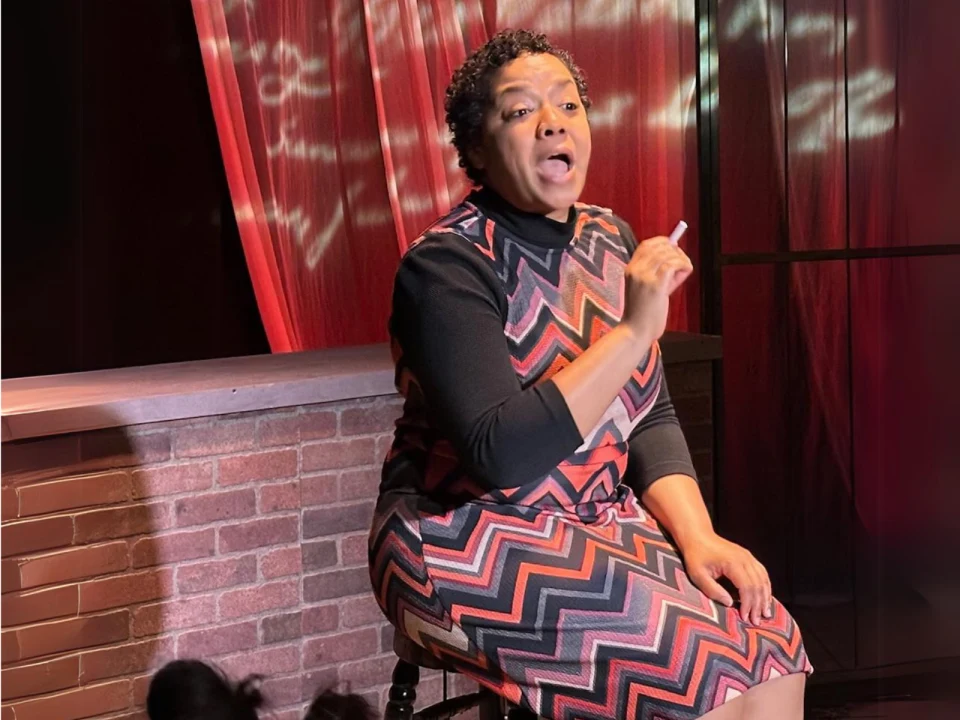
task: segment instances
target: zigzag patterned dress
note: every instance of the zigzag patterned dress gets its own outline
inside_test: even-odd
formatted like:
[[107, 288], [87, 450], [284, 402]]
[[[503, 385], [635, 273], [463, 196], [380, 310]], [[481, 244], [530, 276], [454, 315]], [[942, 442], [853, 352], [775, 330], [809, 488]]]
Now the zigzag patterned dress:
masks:
[[425, 233], [406, 254], [397, 275], [391, 328], [399, 388], [407, 400], [387, 459], [370, 539], [370, 575], [380, 607], [396, 628], [443, 661], [501, 695], [549, 719], [694, 719], [767, 679], [811, 670], [796, 623], [778, 602], [773, 617], [754, 627], [741, 621], [738, 611], [715, 604], [691, 584], [675, 547], [637, 499], [652, 482], [671, 473], [695, 474], [667, 390], [658, 346], [654, 345], [591, 434], [582, 438], [552, 377], [620, 320], [624, 268], [637, 244], [627, 224], [605, 209], [577, 204], [565, 224], [517, 210], [487, 189], [476, 192]]

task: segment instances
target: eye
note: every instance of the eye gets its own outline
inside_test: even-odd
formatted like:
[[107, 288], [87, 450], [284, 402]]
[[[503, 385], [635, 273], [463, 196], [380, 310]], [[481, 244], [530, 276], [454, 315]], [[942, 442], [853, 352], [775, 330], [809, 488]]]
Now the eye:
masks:
[[567, 102], [562, 105], [562, 107], [569, 112], [575, 112], [579, 107], [578, 103], [573, 102]]
[[528, 114], [529, 114], [530, 110], [526, 108], [520, 108], [510, 112], [507, 117], [509, 119], [507, 120], [518, 119]]

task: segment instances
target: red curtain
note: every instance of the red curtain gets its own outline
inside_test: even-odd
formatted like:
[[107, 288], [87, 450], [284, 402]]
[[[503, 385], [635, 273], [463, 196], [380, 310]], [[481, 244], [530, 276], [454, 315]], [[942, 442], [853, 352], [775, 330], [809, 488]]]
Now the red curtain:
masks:
[[[719, 5], [720, 179], [723, 256], [724, 447], [719, 506], [722, 530], [751, 548], [769, 567], [778, 596], [792, 603], [817, 667], [824, 670], [926, 659], [946, 653], [960, 638], [960, 626], [944, 624], [958, 580], [946, 560], [959, 544], [949, 509], [957, 507], [960, 458], [945, 428], [958, 428], [958, 384], [953, 380], [960, 357], [959, 255], [949, 248], [960, 240], [952, 214], [960, 193], [960, 138], [955, 129], [960, 110], [953, 30], [960, 19], [960, 4], [902, 0], [721, 0]], [[930, 256], [901, 258], [919, 246]]]
[[[554, 0], [495, 2], [488, 0], [349, 0], [305, 3], [298, 0], [192, 0], [223, 155], [244, 249], [271, 349], [278, 352], [384, 341], [393, 277], [401, 253], [425, 227], [469, 191], [444, 123], [443, 96], [453, 70], [498, 28], [523, 27], [547, 32], [555, 43], [570, 50], [588, 75], [593, 101], [594, 157], [583, 200], [612, 208], [630, 221], [639, 237], [669, 233], [680, 218], [692, 225], [685, 246], [697, 263], [697, 166], [693, 87], [695, 69], [694, 0], [645, 0], [631, 3]], [[699, 291], [694, 277], [673, 303], [670, 328], [699, 330]]]

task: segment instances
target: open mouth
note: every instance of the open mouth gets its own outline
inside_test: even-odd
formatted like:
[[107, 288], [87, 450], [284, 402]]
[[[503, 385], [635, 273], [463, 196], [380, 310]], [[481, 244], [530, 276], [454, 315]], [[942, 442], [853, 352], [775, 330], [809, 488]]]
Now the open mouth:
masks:
[[561, 182], [569, 180], [573, 166], [573, 158], [570, 153], [561, 151], [550, 155], [538, 163], [538, 168], [542, 177], [551, 182]]
[[568, 170], [572, 167], [572, 159], [568, 153], [562, 152], [549, 156], [548, 160], [562, 161], [565, 165]]

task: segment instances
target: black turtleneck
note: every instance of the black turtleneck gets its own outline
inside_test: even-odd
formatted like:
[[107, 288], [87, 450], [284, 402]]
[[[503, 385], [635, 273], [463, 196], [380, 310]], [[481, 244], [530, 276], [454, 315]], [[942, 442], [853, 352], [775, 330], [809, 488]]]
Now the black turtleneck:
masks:
[[481, 188], [468, 195], [466, 201], [475, 205], [502, 228], [524, 242], [545, 248], [562, 248], [569, 244], [575, 234], [576, 213], [573, 207], [569, 209], [566, 221], [562, 222], [550, 218], [544, 215], [520, 210], [509, 203], [494, 191], [486, 188]]
[[[415, 245], [403, 258], [395, 280], [391, 332], [402, 353], [402, 365], [414, 375], [422, 393], [428, 422], [447, 436], [472, 474], [490, 487], [509, 488], [536, 481], [574, 453], [583, 441], [563, 396], [551, 379], [523, 387], [514, 369], [504, 330], [507, 311], [506, 291], [491, 262], [461, 238], [447, 238], [441, 230]], [[631, 435], [626, 480], [640, 495], [654, 480], [669, 474], [696, 475], [664, 381], [655, 405]], [[572, 207], [565, 223], [515, 208], [490, 189], [478, 189], [465, 198], [512, 240], [547, 252], [568, 246], [574, 237], [577, 213]], [[631, 250], [637, 243], [625, 222], [617, 221]]]

